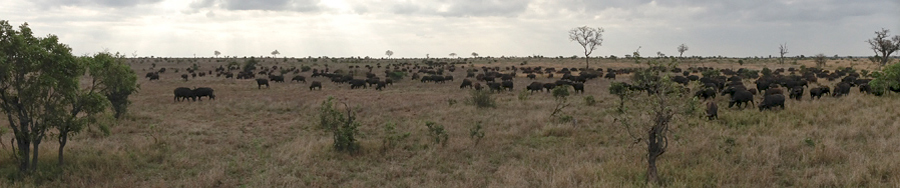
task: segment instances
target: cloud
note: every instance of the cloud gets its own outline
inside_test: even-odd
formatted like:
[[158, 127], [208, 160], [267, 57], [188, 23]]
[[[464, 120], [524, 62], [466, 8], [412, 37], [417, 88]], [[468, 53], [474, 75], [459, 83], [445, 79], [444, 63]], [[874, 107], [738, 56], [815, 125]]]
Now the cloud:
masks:
[[279, 11], [310, 12], [320, 11], [319, 5], [320, 0], [241, 0], [196, 0], [191, 3], [190, 7], [195, 10], [207, 8], [219, 8], [227, 10], [233, 10], [237, 11], [248, 10]]
[[38, 0], [33, 2], [40, 7], [46, 7], [69, 6], [88, 6], [111, 7], [115, 8], [126, 7], [132, 7], [137, 5], [146, 4], [154, 4], [160, 2], [164, 0]]

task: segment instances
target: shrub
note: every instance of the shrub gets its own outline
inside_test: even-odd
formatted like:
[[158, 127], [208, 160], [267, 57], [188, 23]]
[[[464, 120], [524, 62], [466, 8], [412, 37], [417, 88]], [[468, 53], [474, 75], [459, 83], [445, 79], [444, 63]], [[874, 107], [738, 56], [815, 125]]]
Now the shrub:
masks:
[[702, 72], [703, 77], [710, 77], [710, 78], [712, 77], [719, 76], [721, 72], [720, 71], [711, 69], [712, 70], [707, 70]]
[[814, 60], [816, 64], [818, 67], [822, 67], [826, 65], [827, 59], [825, 55], [821, 53], [814, 56]]
[[584, 99], [586, 105], [591, 106], [595, 105], [597, 101], [596, 100], [594, 97], [589, 95], [590, 96], [585, 96]]
[[492, 108], [496, 107], [496, 101], [495, 99], [489, 91], [481, 90], [473, 90], [470, 94], [469, 101], [477, 107], [475, 108]]
[[349, 107], [344, 103], [348, 113], [344, 114], [334, 108], [333, 102], [333, 97], [329, 96], [327, 100], [323, 102], [319, 109], [320, 117], [320, 126], [333, 133], [333, 148], [338, 151], [354, 153], [359, 150], [359, 145], [356, 136], [358, 133], [359, 122], [354, 122], [355, 118]]
[[383, 143], [383, 151], [386, 151], [395, 147], [396, 147], [396, 145], [410, 136], [410, 132], [406, 132], [402, 133], [396, 130], [396, 124], [391, 122], [390, 122], [386, 124], [385, 124], [383, 129], [384, 133]]
[[881, 71], [877, 72], [872, 72], [871, 76], [875, 78], [869, 83], [872, 89], [873, 94], [880, 95], [884, 94], [885, 90], [891, 88], [900, 88], [900, 63], [895, 63], [897, 64], [890, 65], [886, 67]]
[[521, 101], [525, 101], [528, 100], [528, 99], [531, 94], [528, 90], [524, 90], [520, 91], [518, 95], [518, 99]]
[[306, 65], [304, 65], [300, 67], [302, 73], [303, 72], [307, 72], [311, 70], [311, 67]]
[[407, 74], [406, 72], [400, 71], [393, 71], [395, 72], [390, 72], [388, 75], [388, 77], [395, 81], [398, 81], [405, 77]]
[[470, 136], [473, 140], [474, 139], [476, 147], [480, 142], [480, 141], [485, 135], [482, 125], [482, 124], [479, 120], [471, 130], [470, 128]]
[[429, 131], [429, 135], [432, 139], [435, 144], [440, 144], [443, 146], [445, 146], [449, 137], [446, 131], [442, 125], [439, 125], [434, 122], [428, 121], [427, 120], [426, 125]]
[[458, 103], [455, 99], [449, 99], [447, 100], [450, 107], [451, 107], [455, 104]]

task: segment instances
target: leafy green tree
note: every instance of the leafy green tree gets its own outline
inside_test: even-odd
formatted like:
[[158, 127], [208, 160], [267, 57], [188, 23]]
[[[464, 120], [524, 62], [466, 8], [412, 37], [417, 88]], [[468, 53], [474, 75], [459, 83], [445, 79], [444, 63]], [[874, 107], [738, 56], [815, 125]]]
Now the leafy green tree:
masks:
[[246, 72], [251, 72], [255, 70], [256, 70], [256, 66], [258, 63], [253, 56], [249, 60], [245, 61], [243, 68], [243, 71]]
[[877, 95], [883, 95], [886, 89], [891, 89], [896, 90], [900, 89], [900, 63], [896, 63], [886, 67], [881, 71], [877, 72], [873, 72], [872, 75], [875, 78], [868, 84], [872, 87], [872, 92]]
[[33, 171], [37, 168], [40, 143], [52, 126], [63, 122], [67, 115], [64, 105], [72, 95], [78, 92], [79, 84], [78, 78], [84, 71], [78, 60], [71, 54], [71, 50], [67, 45], [60, 43], [57, 36], [35, 37], [27, 23], [20, 26], [18, 31], [11, 26], [8, 21], [2, 20], [0, 24], [0, 109], [6, 114], [9, 125], [15, 136], [16, 158], [20, 175]]
[[139, 86], [137, 83], [137, 75], [124, 60], [124, 56], [117, 54], [103, 53], [99, 53], [89, 59], [86, 65], [91, 76], [93, 83], [92, 89], [95, 88], [108, 99], [112, 106], [115, 118], [120, 118], [127, 112], [127, 108], [130, 103], [128, 98], [132, 93], [136, 92]]

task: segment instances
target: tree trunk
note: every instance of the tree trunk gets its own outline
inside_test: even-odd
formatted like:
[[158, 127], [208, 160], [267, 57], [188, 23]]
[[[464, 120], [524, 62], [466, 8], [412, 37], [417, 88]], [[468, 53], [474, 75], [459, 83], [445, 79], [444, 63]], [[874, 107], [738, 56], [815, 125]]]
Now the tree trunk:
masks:
[[658, 174], [657, 172], [656, 161], [659, 156], [663, 153], [663, 149], [661, 147], [659, 140], [660, 140], [658, 132], [660, 127], [659, 125], [655, 125], [649, 132], [648, 147], [648, 157], [647, 180], [648, 183], [659, 184]]
[[29, 159], [28, 159], [30, 152], [30, 148], [31, 144], [28, 139], [24, 139], [21, 137], [19, 137], [17, 135], [16, 139], [18, 148], [18, 156], [17, 156], [19, 164], [19, 173], [22, 174], [26, 173], [28, 169], [29, 165]]
[[586, 58], [586, 63], [585, 61], [586, 68], [589, 68], [589, 58], [588, 54], [585, 54]]
[[60, 133], [59, 142], [58, 161], [58, 166], [62, 167], [64, 164], [64, 157], [63, 152], [64, 154], [64, 148], [67, 142], [67, 133]]
[[33, 156], [31, 164], [31, 170], [32, 172], [36, 171], [38, 163], [39, 150], [39, 146], [41, 142], [41, 138], [37, 138], [32, 144], [33, 144], [33, 150], [32, 152]]

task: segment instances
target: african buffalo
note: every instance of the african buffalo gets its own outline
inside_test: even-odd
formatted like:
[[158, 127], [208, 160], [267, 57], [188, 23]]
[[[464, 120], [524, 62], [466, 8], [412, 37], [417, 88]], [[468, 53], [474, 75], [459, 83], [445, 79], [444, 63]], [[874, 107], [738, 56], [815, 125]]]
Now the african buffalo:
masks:
[[214, 90], [210, 88], [206, 87], [200, 87], [192, 90], [193, 94], [197, 99], [202, 101], [202, 97], [206, 96], [207, 97], [212, 100], [215, 99]]
[[826, 86], [823, 86], [821, 87], [810, 89], [809, 94], [810, 92], [811, 98], [812, 99], [819, 99], [824, 95], [830, 93], [830, 88]]
[[471, 88], [473, 87], [472, 85], [472, 81], [468, 79], [464, 79], [462, 82], [461, 86], [460, 84], [460, 89], [466, 88], [467, 87]]
[[260, 90], [262, 85], [266, 85], [267, 87], [268, 88], [269, 88], [269, 84], [268, 82], [269, 80], [262, 78], [257, 78], [256, 81], [258, 85], [258, 90], [259, 88]]
[[710, 120], [716, 119], [718, 118], [717, 113], [718, 109], [717, 105], [714, 100], [707, 103], [706, 114], [707, 114], [706, 117]]
[[320, 90], [322, 89], [322, 83], [318, 81], [315, 81], [311, 82], [311, 83], [309, 87], [310, 90], [314, 90], [312, 89], [317, 88]]
[[354, 79], [349, 82], [351, 86], [351, 89], [356, 89], [361, 87], [365, 89], [366, 87], [366, 81], [364, 80], [358, 79]]
[[539, 82], [532, 82], [530, 85], [526, 86], [526, 89], [532, 93], [535, 91], [542, 91], [543, 89], [543, 84]]
[[181, 101], [183, 101], [189, 98], [194, 99], [192, 100], [196, 101], [196, 96], [194, 96], [193, 92], [194, 91], [189, 88], [183, 87], [179, 87], [174, 90], [174, 99], [176, 102]]
[[774, 95], [769, 95], [765, 96], [763, 101], [758, 105], [759, 110], [762, 111], [766, 109], [770, 109], [774, 107], [779, 106], [783, 109], [786, 107], [784, 105], [785, 99], [784, 95], [780, 94], [772, 94]]
[[291, 81], [291, 82], [295, 82], [294, 81], [306, 83], [306, 81], [305, 77], [300, 75], [297, 75], [293, 77]]

